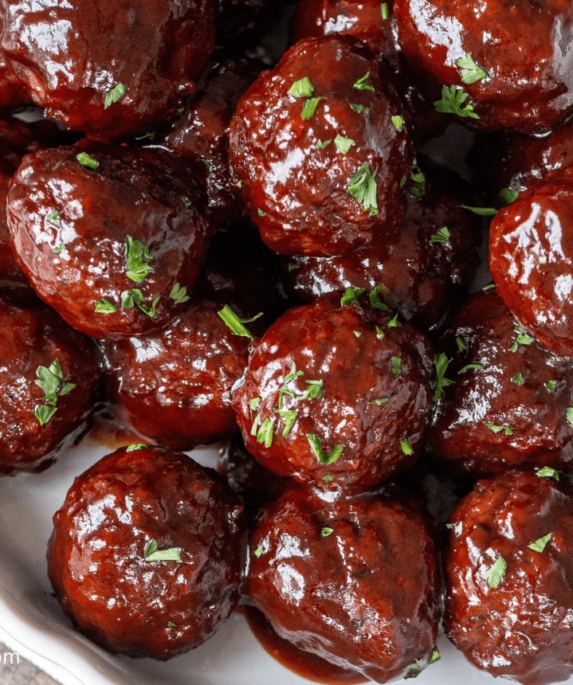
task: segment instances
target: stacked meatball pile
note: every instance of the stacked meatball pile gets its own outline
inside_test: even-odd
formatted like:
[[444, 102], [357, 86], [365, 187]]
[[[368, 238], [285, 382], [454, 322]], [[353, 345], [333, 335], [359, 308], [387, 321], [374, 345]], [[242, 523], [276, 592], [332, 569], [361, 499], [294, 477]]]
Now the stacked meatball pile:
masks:
[[[566, 473], [573, 468], [573, 103], [573, 5], [565, 0], [501, 2], [289, 0], [71, 0], [65, 3], [0, 0], [0, 379], [0, 473], [43, 470], [85, 434], [100, 413], [131, 431], [135, 439], [78, 475], [55, 519], [47, 559], [56, 598], [77, 629], [110, 652], [167, 660], [208, 640], [240, 601], [260, 611], [280, 638], [341, 670], [382, 683], [415, 676], [441, 657], [435, 646], [441, 621], [450, 640], [478, 668], [531, 685], [565, 680], [573, 671], [573, 492]], [[203, 467], [182, 452], [213, 443], [222, 447], [218, 472]], [[492, 285], [478, 268], [480, 246], [488, 241]]]

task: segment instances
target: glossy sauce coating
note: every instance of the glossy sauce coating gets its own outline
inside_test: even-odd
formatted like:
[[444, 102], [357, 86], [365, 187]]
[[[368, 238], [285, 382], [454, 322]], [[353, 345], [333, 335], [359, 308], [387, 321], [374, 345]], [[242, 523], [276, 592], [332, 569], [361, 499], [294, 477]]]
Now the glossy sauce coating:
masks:
[[[103, 141], [116, 140], [146, 132], [176, 113], [184, 95], [195, 92], [195, 81], [214, 48], [214, 17], [217, 0], [165, 0], [159, 3], [148, 0], [135, 0], [123, 5], [110, 0], [87, 1], [79, 0], [55, 4], [48, 0], [40, 0], [32, 5], [22, 0], [1, 0], [0, 9], [4, 16], [4, 28], [0, 40], [0, 45], [19, 79], [29, 86], [34, 103], [46, 109], [46, 116], [55, 118], [71, 128]], [[128, 89], [120, 100], [105, 107], [106, 96], [120, 83]]]
[[228, 165], [228, 142], [226, 130], [235, 112], [239, 100], [261, 70], [263, 64], [254, 60], [223, 58], [213, 61], [198, 83], [199, 94], [189, 100], [181, 118], [160, 143], [172, 150], [179, 156], [195, 164], [198, 176], [206, 188], [214, 222], [218, 224], [226, 224], [237, 223], [241, 215], [241, 206], [232, 189]]
[[[481, 237], [474, 216], [458, 205], [469, 202], [463, 192], [456, 192], [456, 177], [437, 167], [430, 167], [426, 174], [426, 194], [419, 198], [408, 195], [402, 230], [398, 236], [377, 239], [371, 247], [358, 249], [343, 256], [322, 258], [312, 257], [292, 257], [287, 260], [288, 287], [307, 302], [332, 291], [343, 291], [351, 285], [372, 290], [381, 283], [386, 287], [380, 296], [387, 304], [399, 310], [404, 317], [427, 329], [437, 326], [444, 318], [447, 312], [468, 289], [477, 264], [477, 246]], [[451, 233], [445, 242], [432, 242], [444, 226]]]
[[551, 351], [558, 355], [573, 356], [573, 306], [571, 299], [573, 286], [573, 168], [567, 168], [532, 186], [521, 194], [517, 200], [496, 215], [490, 227], [490, 268], [497, 286], [497, 291], [522, 326]]
[[[68, 492], [64, 506], [54, 515], [54, 529], [48, 550], [49, 576], [59, 602], [81, 632], [109, 651], [134, 656], [167, 659], [199, 645], [228, 617], [237, 601], [243, 551], [242, 508], [236, 497], [212, 470], [205, 469], [184, 454], [161, 448], [150, 448], [128, 452], [124, 447], [105, 457], [77, 478]], [[178, 549], [180, 560], [150, 561], [145, 558], [145, 551], [152, 540], [157, 542], [157, 550]]]
[[207, 444], [226, 439], [238, 431], [235, 414], [231, 406], [231, 389], [244, 372], [248, 359], [248, 338], [234, 335], [217, 313], [219, 307], [213, 303], [205, 302], [191, 307], [159, 333], [108, 342], [105, 346], [111, 400], [118, 406], [119, 416], [141, 434], [161, 445], [172, 449], [189, 450], [201, 444]]
[[[203, 197], [194, 180], [167, 152], [156, 150], [131, 150], [125, 147], [113, 147], [87, 141], [78, 146], [42, 151], [26, 157], [13, 178], [8, 198], [8, 220], [14, 248], [21, 266], [38, 295], [74, 327], [97, 338], [113, 339], [146, 333], [163, 327], [181, 311], [181, 306], [170, 295], [176, 282], [190, 294], [202, 264], [210, 227], [202, 207]], [[139, 283], [128, 277], [126, 237], [139, 241], [149, 249], [151, 259], [143, 259], [154, 269]], [[141, 291], [143, 305], [151, 309], [149, 315], [138, 306], [121, 306], [125, 292], [133, 289]], [[76, 159], [81, 152], [89, 154], [99, 165], [96, 169], [87, 168]], [[110, 313], [96, 312], [96, 303], [105, 299], [117, 309]], [[51, 219], [56, 210], [60, 216]], [[157, 297], [155, 315], [152, 309]]]
[[433, 540], [423, 517], [415, 507], [380, 493], [367, 493], [350, 498], [340, 498], [330, 502], [321, 500], [309, 490], [290, 489], [278, 501], [264, 508], [258, 527], [249, 538], [251, 557], [247, 583], [247, 596], [266, 616], [279, 636], [339, 667], [355, 670], [376, 682], [383, 683], [423, 669], [435, 646], [440, 612], [440, 581]]
[[[331, 295], [305, 306], [292, 309], [275, 322], [252, 348], [244, 381], [233, 397], [233, 403], [247, 448], [261, 464], [276, 474], [334, 489], [346, 487], [364, 488], [372, 485], [414, 462], [421, 448], [426, 427], [433, 359], [431, 347], [425, 336], [408, 325], [389, 327], [390, 318], [364, 304], [361, 309], [351, 304], [341, 306], [340, 295]], [[321, 440], [321, 450], [328, 455], [340, 454], [330, 465], [320, 461], [308, 440], [309, 433]], [[301, 397], [310, 386], [309, 381], [323, 382], [320, 396]], [[265, 446], [264, 430], [272, 422], [272, 444]], [[261, 397], [254, 410], [248, 402]], [[284, 437], [287, 424], [294, 419], [294, 424]], [[332, 476], [332, 482], [326, 485], [324, 475]], [[381, 404], [372, 404], [372, 400], [381, 400]], [[282, 417], [276, 409], [288, 413]]]
[[[16, 286], [0, 291], [0, 385], [2, 389], [0, 396], [0, 474], [23, 470], [36, 471], [48, 466], [63, 446], [70, 446], [66, 439], [85, 425], [95, 403], [100, 379], [96, 350], [91, 340], [66, 325], [53, 311], [42, 304], [26, 286]], [[41, 426], [35, 414], [37, 407], [48, 406], [43, 390], [37, 384], [39, 367], [50, 368], [57, 358], [62, 372], [60, 389], [68, 382], [76, 385], [71, 391], [57, 398], [55, 414]]]
[[[456, 85], [469, 95], [463, 106], [473, 100], [478, 119], [445, 114], [449, 118], [482, 130], [512, 129], [528, 133], [547, 130], [565, 119], [573, 109], [573, 51], [571, 45], [573, 34], [573, 8], [568, 0], [551, 0], [541, 3], [528, 0], [485, 0], [479, 4], [446, 0], [395, 0], [394, 6], [398, 27], [400, 45], [422, 92], [432, 100], [440, 100], [442, 87]], [[487, 72], [487, 76], [468, 85], [461, 79], [458, 62], [466, 53], [470, 54], [475, 64]]]
[[[570, 580], [573, 573], [573, 557], [570, 550], [570, 541], [573, 534], [573, 489], [561, 479], [558, 484], [553, 478], [541, 478], [532, 472], [524, 473], [509, 471], [493, 480], [480, 481], [472, 493], [459, 504], [452, 516], [453, 529], [450, 533], [450, 547], [446, 561], [446, 634], [473, 665], [495, 676], [504, 676], [526, 685], [542, 685], [567, 679], [573, 672], [572, 658], [573, 648], [573, 593]], [[508, 566], [497, 587], [490, 587], [482, 575], [489, 571], [500, 555]], [[552, 536], [542, 552], [531, 550], [528, 546], [548, 534]]]
[[[262, 73], [240, 101], [229, 131], [230, 159], [234, 183], [241, 183], [238, 192], [252, 221], [258, 226], [267, 245], [280, 254], [340, 255], [359, 245], [368, 245], [376, 234], [389, 235], [396, 232], [403, 215], [405, 191], [399, 187], [402, 176], [409, 172], [410, 148], [406, 131], [398, 132], [390, 118], [402, 114], [392, 85], [381, 75], [378, 64], [362, 44], [349, 36], [331, 36], [302, 41], [289, 50], [273, 70]], [[376, 201], [377, 215], [364, 207], [365, 201], [347, 192], [353, 178], [366, 164], [371, 176], [378, 169], [369, 193]], [[312, 97], [294, 97], [288, 93], [294, 83], [306, 77], [313, 86]], [[313, 115], [303, 120], [303, 109], [313, 98], [320, 98]], [[336, 146], [337, 136], [353, 141], [345, 153]], [[354, 87], [369, 73], [368, 81]], [[351, 105], [362, 109], [359, 113]]]
[[[494, 475], [512, 468], [528, 469], [538, 467], [570, 468], [573, 462], [573, 429], [567, 421], [567, 409], [571, 404], [573, 377], [569, 361], [554, 357], [530, 338], [524, 340], [510, 312], [495, 291], [473, 295], [456, 316], [444, 346], [451, 362], [444, 377], [454, 381], [454, 385], [445, 388], [428, 435], [428, 446], [437, 458], [446, 460], [450, 466], [476, 476]], [[466, 349], [458, 350], [455, 338], [460, 339]], [[465, 368], [471, 364], [476, 364], [484, 368]]]

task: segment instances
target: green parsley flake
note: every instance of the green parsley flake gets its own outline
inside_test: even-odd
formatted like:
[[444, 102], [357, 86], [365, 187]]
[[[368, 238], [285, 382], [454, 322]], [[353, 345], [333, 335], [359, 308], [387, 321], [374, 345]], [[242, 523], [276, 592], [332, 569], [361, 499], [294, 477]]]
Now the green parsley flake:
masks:
[[306, 76], [301, 79], [294, 82], [288, 92], [292, 97], [299, 98], [303, 97], [307, 98], [312, 96], [314, 92], [314, 87], [307, 76]]
[[299, 398], [300, 400], [313, 399], [319, 398], [322, 394], [323, 388], [323, 380], [307, 380], [307, 387], [303, 394]]
[[517, 372], [511, 380], [513, 382], [518, 385], [523, 385], [524, 381], [523, 376], [521, 372]]
[[558, 482], [560, 478], [558, 471], [548, 466], [542, 468], [535, 474], [539, 477], [546, 478], [553, 478]]
[[336, 445], [333, 449], [330, 455], [321, 449], [321, 440], [316, 434], [307, 434], [307, 439], [313, 452], [319, 461], [321, 463], [327, 465], [331, 464], [340, 458], [341, 455], [345, 445]]
[[504, 431], [506, 435], [512, 435], [514, 434], [512, 430], [509, 426], [503, 425], [498, 425], [491, 423], [484, 422], [484, 425], [488, 428], [494, 433], [497, 434]]
[[391, 117], [391, 121], [396, 131], [401, 132], [404, 130], [405, 122], [404, 118], [400, 115], [396, 115]]
[[438, 650], [434, 650], [429, 659], [428, 660], [428, 665], [430, 665], [440, 660], [441, 656]]
[[128, 88], [122, 83], [118, 83], [108, 92], [105, 98], [104, 105], [104, 109], [106, 109], [120, 100], [127, 92]]
[[192, 206], [192, 203], [187, 197], [183, 196], [182, 195], [181, 199], [184, 204], [189, 207]]
[[505, 574], [507, 567], [507, 563], [500, 554], [492, 567], [480, 576], [487, 581], [490, 588], [494, 588], [498, 587]]
[[540, 553], [544, 553], [543, 552], [547, 544], [552, 538], [552, 534], [550, 533], [545, 535], [529, 545], [528, 544], [528, 548], [533, 551]]
[[500, 198], [508, 205], [513, 203], [517, 198], [520, 194], [518, 190], [513, 189], [509, 188], [503, 188], [499, 193]]
[[378, 166], [372, 174], [370, 170], [370, 166], [367, 161], [357, 171], [350, 181], [346, 192], [356, 199], [359, 204], [363, 205], [364, 211], [370, 211], [370, 216], [378, 214], [376, 176], [378, 172]]
[[117, 308], [115, 305], [105, 298], [95, 302], [95, 312], [105, 314], [110, 314], [116, 312]]
[[354, 88], [361, 91], [364, 90], [374, 91], [376, 89], [369, 84], [367, 82], [371, 74], [368, 72], [353, 85], [353, 89]]
[[52, 252], [59, 254], [66, 249], [66, 245], [63, 243], [61, 243], [58, 247], [54, 248], [52, 248]]
[[435, 109], [441, 113], [448, 113], [463, 117], [467, 117], [479, 119], [479, 116], [474, 112], [475, 104], [470, 101], [462, 108], [463, 103], [467, 100], [468, 96], [462, 89], [458, 89], [457, 85], [451, 85], [449, 88], [443, 85], [442, 92], [442, 98], [434, 103]]
[[381, 15], [383, 20], [387, 20], [389, 17], [388, 3], [382, 3], [381, 6]]
[[431, 235], [430, 241], [433, 243], [449, 243], [449, 241], [451, 234], [448, 228], [444, 226], [444, 227], [440, 228], [436, 233]]
[[239, 336], [246, 337], [253, 341], [254, 337], [243, 324], [252, 322], [260, 318], [263, 314], [262, 312], [249, 319], [241, 319], [232, 309], [228, 304], [223, 309], [218, 312], [219, 317], [221, 318], [234, 334]]
[[259, 208], [257, 211], [259, 217], [263, 217], [267, 215], [266, 214], [263, 210]]
[[172, 627], [176, 627], [176, 624], [172, 622], [168, 622], [167, 626], [170, 628]]
[[327, 147], [331, 142], [331, 140], [321, 141], [319, 140], [316, 144], [316, 148], [319, 149], [323, 149]]
[[390, 397], [385, 397], [387, 398], [382, 398], [376, 399], [370, 402], [370, 404], [378, 406], [381, 406], [386, 404], [390, 401]]
[[326, 528], [322, 528], [321, 532], [321, 536], [324, 537], [328, 537], [334, 532], [332, 528], [324, 527]]
[[424, 195], [426, 191], [426, 183], [425, 174], [421, 170], [419, 166], [415, 165], [411, 168], [410, 177], [414, 184], [412, 187], [408, 188], [407, 192], [413, 197], [418, 198]]
[[121, 306], [122, 309], [131, 309], [136, 305], [140, 305], [143, 301], [143, 295], [140, 289], [132, 289], [126, 291], [122, 293]]
[[209, 167], [210, 163], [210, 161], [209, 160], [205, 158], [201, 158], [201, 160], [205, 165], [205, 166]]
[[456, 343], [460, 352], [465, 350], [468, 348], [467, 347], [461, 337], [457, 336], [456, 339]]
[[77, 161], [84, 166], [90, 169], [94, 170], [99, 167], [99, 163], [93, 158], [85, 152], [80, 152], [76, 157]]
[[55, 210], [47, 219], [48, 221], [59, 224], [60, 222], [60, 215], [59, 211]]
[[44, 392], [44, 397], [40, 401], [46, 401], [49, 406], [43, 405], [37, 406], [35, 410], [35, 415], [40, 424], [43, 425], [49, 421], [56, 412], [56, 406], [58, 398], [67, 394], [75, 388], [77, 384], [69, 383], [62, 384], [63, 377], [63, 373], [58, 359], [56, 358], [49, 367], [38, 366], [36, 370], [37, 378], [34, 383]]
[[363, 113], [365, 116], [369, 116], [370, 109], [361, 104], [355, 104], [351, 103], [350, 105], [353, 110], [358, 113], [361, 114]]
[[128, 452], [139, 451], [148, 449], [148, 445], [141, 443], [134, 443], [126, 447], [126, 452]]
[[313, 117], [315, 113], [317, 107], [320, 100], [325, 99], [322, 97], [318, 97], [309, 99], [304, 102], [302, 111], [301, 116], [303, 120], [307, 120]]
[[57, 408], [53, 406], [40, 405], [35, 408], [35, 416], [41, 426], [42, 425], [46, 424], [53, 416], [56, 412]]
[[407, 455], [413, 455], [414, 451], [409, 442], [407, 439], [402, 439], [400, 445], [401, 443], [401, 448], [404, 454]]
[[325, 483], [329, 483], [333, 481], [333, 477], [332, 475], [326, 474], [324, 477], [324, 479]]
[[573, 407], [570, 407], [566, 409], [566, 418], [569, 425], [569, 426], [573, 428]]
[[248, 401], [249, 408], [253, 411], [257, 411], [262, 400], [262, 398], [261, 397], [257, 397]]
[[380, 326], [376, 325], [375, 327], [377, 332], [377, 334], [380, 339], [384, 339], [385, 335], [384, 331], [383, 330]]
[[342, 298], [341, 299], [341, 305], [344, 306], [349, 304], [353, 304], [356, 308], [362, 308], [358, 299], [359, 295], [360, 296], [365, 292], [365, 288], [356, 288], [351, 286], [346, 289]]
[[436, 380], [434, 384], [435, 392], [434, 397], [435, 401], [439, 400], [443, 392], [444, 388], [454, 384], [454, 381], [444, 377], [448, 366], [451, 362], [445, 353], [440, 353], [435, 361], [436, 375]]
[[304, 371], [297, 371], [297, 368], [295, 362], [292, 362], [291, 370], [289, 374], [284, 378], [283, 383], [285, 385], [286, 385], [295, 378], [304, 375]]
[[496, 288], [495, 282], [482, 288], [482, 291], [485, 292], [489, 291]]
[[479, 216], [486, 217], [491, 216], [495, 216], [498, 212], [498, 210], [491, 208], [486, 208], [476, 207], [461, 205], [461, 207]]
[[259, 545], [255, 550], [254, 553], [255, 557], [259, 558], [264, 552], [264, 548], [263, 547]]
[[460, 71], [458, 72], [462, 80], [465, 84], [470, 85], [488, 76], [487, 72], [476, 64], [469, 52], [465, 52], [465, 57], [456, 60], [456, 65], [460, 67]]
[[239, 180], [236, 184], [235, 182], [235, 186], [240, 189], [241, 188], [242, 188], [244, 182], [243, 180]]
[[398, 320], [398, 314], [396, 314], [392, 319], [387, 322], [387, 326], [390, 328], [396, 328], [401, 327], [401, 323]]
[[155, 138], [156, 132], [149, 132], [141, 136], [134, 138], [139, 141], [140, 140], [148, 139], [148, 138], [152, 140]]
[[158, 550], [158, 545], [155, 540], [151, 540], [146, 547], [144, 551], [144, 560], [148, 562], [167, 561], [182, 561], [180, 553], [178, 548], [171, 548], [164, 550]]
[[516, 352], [519, 345], [525, 345], [529, 346], [534, 342], [534, 338], [530, 335], [519, 325], [515, 323], [514, 328], [518, 335], [510, 348], [510, 352]]
[[346, 155], [352, 146], [356, 142], [350, 138], [346, 138], [338, 134], [335, 139], [334, 143], [336, 147], [342, 154]]
[[551, 392], [555, 392], [557, 383], [557, 381], [553, 380], [551, 380], [546, 383], [545, 382], [545, 387]]
[[361, 337], [362, 333], [358, 331], [354, 331], [354, 333], [357, 338]]
[[391, 361], [392, 368], [392, 372], [395, 377], [399, 377], [402, 371], [402, 367], [401, 366], [402, 362], [401, 358], [396, 356], [392, 356]]
[[160, 297], [158, 295], [153, 301], [151, 306], [144, 305], [143, 303], [138, 303], [139, 308], [148, 316], [151, 318], [154, 318], [156, 314], [156, 310], [158, 302], [160, 301]]
[[286, 437], [292, 429], [297, 419], [297, 415], [295, 410], [287, 410], [275, 409], [274, 411], [278, 414], [285, 424], [285, 427], [282, 434], [282, 437]]
[[190, 298], [187, 294], [187, 288], [182, 286], [177, 282], [173, 287], [170, 293], [169, 297], [175, 301], [178, 304], [184, 303], [190, 300]]
[[259, 429], [257, 433], [256, 438], [257, 443], [263, 443], [266, 448], [268, 448], [272, 445], [274, 428], [274, 421], [267, 417]]
[[149, 248], [139, 241], [127, 236], [125, 240], [126, 248], [126, 259], [127, 277], [137, 283], [143, 282], [146, 276], [154, 271], [153, 267], [143, 261], [145, 259], [152, 259]]
[[376, 309], [380, 309], [384, 311], [388, 311], [388, 306], [380, 299], [379, 294], [381, 290], [381, 286], [377, 284], [374, 289], [369, 295], [370, 304], [372, 308]]
[[463, 367], [458, 371], [458, 375], [464, 374], [466, 371], [473, 370], [484, 370], [484, 369], [483, 365], [477, 364], [468, 364]]

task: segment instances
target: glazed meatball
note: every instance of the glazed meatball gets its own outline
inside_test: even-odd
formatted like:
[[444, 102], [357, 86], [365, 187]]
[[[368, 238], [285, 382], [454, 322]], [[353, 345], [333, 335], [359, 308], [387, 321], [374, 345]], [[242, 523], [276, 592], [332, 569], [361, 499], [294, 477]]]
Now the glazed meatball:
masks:
[[440, 615], [440, 581], [433, 541], [424, 518], [415, 506], [382, 493], [367, 493], [350, 498], [338, 498], [331, 502], [321, 499], [310, 491], [290, 489], [276, 502], [264, 508], [259, 523], [249, 540], [251, 559], [246, 588], [249, 599], [264, 613], [280, 636], [342, 668], [355, 670], [375, 682], [384, 683], [402, 676], [418, 674], [432, 658]]
[[539, 473], [510, 471], [492, 480], [479, 481], [472, 493], [459, 504], [452, 516], [449, 551], [446, 562], [446, 634], [473, 665], [495, 676], [506, 677], [526, 685], [542, 685], [567, 679], [573, 671], [571, 656], [573, 649], [573, 593], [570, 580], [573, 573], [573, 556], [570, 549], [570, 541], [573, 534], [573, 491], [570, 485]]
[[0, 290], [0, 340], [2, 363], [0, 370], [0, 383], [2, 390], [0, 405], [0, 474], [6, 474], [16, 471], [38, 471], [48, 467], [58, 453], [71, 444], [85, 426], [95, 402], [100, 378], [97, 355], [91, 340], [70, 328], [51, 310], [43, 305], [26, 286], [15, 286]]
[[119, 417], [142, 435], [172, 449], [189, 450], [200, 444], [207, 444], [227, 439], [238, 431], [235, 414], [231, 406], [231, 388], [241, 377], [247, 365], [249, 339], [234, 334], [217, 314], [221, 308], [213, 303], [205, 302], [189, 308], [165, 329], [155, 334], [108, 342], [105, 346], [111, 399], [118, 407]]
[[274, 473], [334, 489], [343, 487], [366, 488], [413, 463], [420, 451], [426, 427], [432, 360], [430, 345], [424, 336], [409, 325], [400, 325], [396, 317], [387, 316], [357, 299], [356, 292], [351, 290], [353, 297], [328, 296], [309, 305], [292, 309], [275, 322], [252, 348], [245, 378], [232, 399], [247, 448], [260, 463]]
[[[401, 47], [421, 90], [432, 100], [442, 101], [439, 110], [456, 116], [456, 120], [484, 130], [507, 128], [528, 133], [547, 130], [565, 119], [573, 109], [573, 54], [569, 49], [573, 34], [573, 6], [568, 2], [557, 0], [541, 3], [517, 0], [509, 4], [503, 0], [489, 0], [477, 10], [475, 3], [451, 2], [447, 0], [395, 0], [394, 5]], [[465, 93], [466, 99], [460, 102], [460, 91]]]
[[106, 456], [77, 478], [68, 492], [63, 507], [54, 515], [54, 529], [48, 548], [48, 572], [58, 601], [79, 630], [93, 641], [111, 652], [158, 659], [167, 659], [197, 646], [206, 640], [229, 615], [237, 601], [243, 552], [242, 507], [234, 494], [212, 470], [203, 468], [186, 455], [163, 448], [134, 444]]
[[182, 118], [165, 137], [161, 143], [186, 160], [195, 164], [202, 183], [207, 189], [209, 204], [215, 223], [225, 225], [237, 222], [241, 215], [241, 206], [232, 190], [228, 164], [228, 142], [226, 130], [234, 114], [239, 100], [261, 70], [263, 65], [255, 60], [239, 59], [223, 59], [212, 63], [207, 74], [203, 76], [199, 82], [200, 94], [189, 100]]
[[195, 92], [194, 80], [204, 67], [214, 47], [214, 17], [217, 0], [169, 0], [159, 3], [148, 0], [134, 0], [120, 5], [109, 0], [72, 0], [63, 4], [40, 0], [32, 5], [20, 0], [1, 0], [0, 9], [4, 14], [4, 28], [0, 44], [17, 77], [30, 88], [33, 101], [46, 109], [46, 115], [90, 136], [107, 142], [147, 132], [176, 112], [184, 95]]
[[124, 147], [113, 147], [87, 141], [84, 145], [41, 151], [25, 158], [13, 179], [8, 196], [8, 221], [14, 248], [21, 266], [38, 295], [75, 328], [98, 338], [114, 339], [147, 333], [165, 326], [182, 310], [177, 293], [190, 294], [202, 264], [210, 227], [201, 206], [203, 198], [193, 179], [183, 167], [176, 165], [173, 156], [161, 150], [134, 150]]
[[573, 356], [573, 307], [570, 296], [573, 285], [573, 168], [570, 167], [532, 186], [520, 195], [517, 200], [496, 215], [490, 227], [490, 267], [499, 294], [521, 325], [551, 351], [562, 356]]
[[414, 176], [422, 175], [424, 180], [412, 185], [410, 190], [418, 194], [422, 182], [426, 190], [422, 196], [408, 195], [404, 223], [400, 234], [392, 238], [376, 240], [371, 247], [356, 250], [343, 256], [322, 258], [297, 256], [286, 259], [289, 289], [307, 301], [334, 291], [342, 291], [351, 286], [372, 290], [379, 284], [383, 284], [381, 295], [388, 305], [398, 308], [405, 318], [427, 329], [436, 327], [469, 287], [477, 264], [477, 248], [481, 237], [475, 216], [460, 208], [462, 194], [453, 191], [459, 183], [457, 178], [438, 167], [433, 167], [425, 174], [419, 170]]
[[527, 469], [546, 465], [556, 468], [570, 468], [573, 462], [573, 429], [566, 419], [573, 389], [573, 376], [569, 363], [548, 353], [516, 323], [508, 309], [494, 290], [472, 296], [453, 321], [453, 329], [448, 336], [450, 364], [443, 377], [454, 381], [453, 387], [444, 387], [428, 438], [428, 446], [436, 457], [447, 461], [450, 466], [476, 476], [496, 475], [512, 468]]
[[355, 247], [370, 244], [375, 235], [390, 235], [396, 232], [403, 216], [405, 193], [399, 182], [410, 169], [409, 143], [393, 88], [363, 44], [348, 35], [302, 41], [288, 51], [274, 70], [263, 72], [242, 98], [230, 126], [229, 141], [233, 180], [249, 214], [267, 245], [280, 254], [340, 255]]

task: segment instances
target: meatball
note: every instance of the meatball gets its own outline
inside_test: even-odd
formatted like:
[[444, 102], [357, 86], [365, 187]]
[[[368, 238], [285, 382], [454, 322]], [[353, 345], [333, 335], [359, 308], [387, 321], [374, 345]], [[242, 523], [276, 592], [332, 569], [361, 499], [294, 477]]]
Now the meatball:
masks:
[[524, 192], [510, 205], [499, 212], [492, 222], [490, 230], [490, 267], [499, 294], [521, 325], [553, 353], [565, 356], [573, 356], [573, 306], [570, 296], [573, 286], [573, 168], [569, 167], [532, 186]]
[[495, 676], [503, 676], [527, 685], [542, 685], [567, 679], [573, 671], [571, 656], [573, 648], [573, 593], [570, 580], [573, 574], [573, 559], [569, 543], [573, 534], [573, 491], [570, 485], [539, 473], [510, 471], [492, 480], [479, 481], [472, 493], [456, 507], [451, 519], [450, 546], [446, 561], [446, 634], [473, 665]]
[[242, 212], [240, 204], [232, 190], [228, 164], [228, 142], [226, 130], [234, 114], [238, 101], [259, 73], [263, 65], [255, 60], [239, 59], [223, 59], [212, 63], [207, 75], [203, 76], [199, 82], [200, 94], [189, 100], [182, 118], [164, 138], [161, 144], [172, 150], [179, 156], [195, 164], [201, 181], [206, 188], [214, 222], [223, 225], [236, 223]]
[[166, 660], [204, 642], [229, 615], [237, 602], [243, 553], [242, 507], [234, 494], [212, 470], [203, 468], [184, 454], [157, 447], [136, 444], [107, 455], [75, 480], [62, 507], [54, 516], [54, 529], [48, 548], [48, 572], [58, 601], [79, 630], [93, 641], [111, 652]]
[[70, 328], [51, 310], [43, 305], [26, 286], [14, 286], [0, 290], [0, 346], [2, 362], [0, 369], [0, 384], [3, 390], [0, 398], [0, 474], [7, 474], [17, 471], [38, 471], [48, 467], [60, 451], [69, 446], [85, 426], [95, 402], [100, 378], [97, 355], [91, 340]]
[[[460, 181], [455, 176], [438, 167], [431, 167], [428, 173], [415, 172], [414, 176], [425, 180], [412, 184], [410, 191], [416, 194], [408, 196], [404, 223], [400, 234], [392, 238], [376, 240], [371, 247], [358, 249], [343, 256], [322, 258], [299, 256], [288, 258], [288, 287], [307, 302], [332, 291], [342, 291], [351, 286], [373, 290], [377, 284], [383, 284], [382, 297], [390, 305], [398, 308], [403, 316], [426, 329], [434, 328], [443, 320], [447, 312], [468, 289], [477, 264], [477, 247], [481, 236], [475, 216], [460, 208], [460, 196], [465, 195], [454, 190]], [[422, 182], [426, 193], [418, 197]]]
[[442, 100], [437, 110], [462, 117], [455, 119], [483, 130], [507, 128], [528, 133], [547, 130], [564, 120], [573, 109], [573, 54], [569, 48], [573, 35], [573, 5], [562, 0], [551, 0], [543, 3], [515, 0], [509, 4], [503, 0], [489, 0], [478, 12], [474, 3], [452, 2], [445, 0], [395, 0], [394, 7], [398, 28], [400, 45], [422, 92], [434, 101]]
[[210, 228], [201, 205], [203, 198], [193, 179], [183, 167], [176, 165], [173, 156], [161, 150], [134, 150], [124, 147], [113, 147], [87, 141], [84, 145], [41, 151], [25, 157], [12, 181], [7, 203], [8, 221], [14, 248], [21, 266], [39, 296], [75, 328], [98, 338], [114, 339], [147, 333], [165, 326], [181, 311], [180, 297], [190, 294], [201, 266]]
[[105, 346], [111, 399], [119, 408], [119, 417], [142, 435], [172, 449], [189, 450], [200, 444], [207, 444], [227, 439], [238, 431], [235, 414], [231, 406], [231, 388], [240, 379], [247, 365], [249, 339], [234, 334], [217, 314], [220, 307], [208, 301], [191, 307], [159, 333], [107, 342]]
[[416, 507], [406, 501], [389, 497], [386, 493], [370, 493], [327, 501], [309, 491], [290, 489], [276, 502], [264, 508], [258, 525], [248, 541], [251, 557], [246, 589], [249, 598], [266, 616], [277, 633], [301, 649], [315, 654], [342, 668], [355, 670], [376, 682], [384, 683], [402, 676], [417, 674], [436, 657], [434, 652], [440, 616], [440, 579], [433, 541], [424, 518]]
[[450, 364], [441, 376], [454, 381], [454, 386], [444, 389], [428, 437], [428, 446], [434, 455], [461, 471], [477, 476], [491, 476], [513, 468], [527, 469], [546, 465], [556, 468], [570, 468], [573, 464], [573, 430], [567, 419], [573, 386], [573, 376], [569, 362], [549, 354], [516, 324], [510, 312], [494, 290], [472, 296], [455, 318], [449, 340]]
[[258, 227], [266, 244], [280, 254], [341, 255], [353, 247], [369, 245], [375, 235], [390, 235], [398, 230], [403, 214], [405, 192], [399, 181], [410, 169], [410, 146], [393, 88], [363, 44], [348, 35], [303, 40], [288, 51], [274, 70], [263, 72], [240, 101], [229, 130], [230, 160], [234, 182], [250, 217]]
[[388, 317], [358, 300], [356, 291], [349, 289], [350, 296], [331, 295], [305, 306], [291, 309], [269, 328], [261, 340], [253, 345], [244, 381], [232, 398], [247, 449], [260, 463], [274, 473], [331, 488], [366, 488], [413, 463], [419, 454], [426, 428], [432, 362], [430, 345], [425, 337], [409, 325], [400, 325], [396, 317]]
[[109, 0], [73, 0], [58, 4], [45, 0], [32, 4], [18, 0], [2, 0], [0, 7], [4, 14], [4, 28], [0, 44], [17, 77], [30, 88], [33, 101], [46, 109], [46, 115], [90, 136], [107, 142], [146, 132], [176, 113], [184, 95], [195, 92], [194, 79], [200, 74], [214, 48], [214, 18], [217, 0], [169, 0], [159, 3], [148, 0], [134, 0], [121, 5]]

